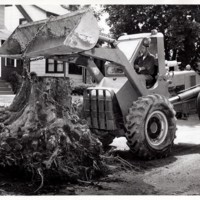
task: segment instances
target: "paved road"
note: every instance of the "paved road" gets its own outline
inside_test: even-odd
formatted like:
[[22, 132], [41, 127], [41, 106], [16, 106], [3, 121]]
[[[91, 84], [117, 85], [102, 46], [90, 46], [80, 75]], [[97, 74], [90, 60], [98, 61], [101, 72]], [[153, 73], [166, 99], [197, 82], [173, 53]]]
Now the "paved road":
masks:
[[140, 170], [136, 171], [132, 170], [125, 170], [117, 171], [111, 174], [107, 179], [107, 181], [100, 182], [101, 190], [97, 190], [96, 188], [89, 188], [88, 191], [85, 187], [84, 190], [77, 194], [95, 194], [124, 195], [200, 195], [200, 151], [200, 122], [197, 116], [190, 116], [189, 120], [178, 120], [177, 123], [178, 130], [177, 131], [177, 137], [175, 140], [175, 144], [171, 155], [167, 158], [149, 161], [145, 161], [139, 160], [133, 157], [130, 151], [125, 151], [129, 149], [126, 144], [126, 139], [122, 137], [114, 140], [112, 144], [116, 146], [118, 150], [119, 148], [118, 154], [121, 156], [134, 166], [138, 167]]

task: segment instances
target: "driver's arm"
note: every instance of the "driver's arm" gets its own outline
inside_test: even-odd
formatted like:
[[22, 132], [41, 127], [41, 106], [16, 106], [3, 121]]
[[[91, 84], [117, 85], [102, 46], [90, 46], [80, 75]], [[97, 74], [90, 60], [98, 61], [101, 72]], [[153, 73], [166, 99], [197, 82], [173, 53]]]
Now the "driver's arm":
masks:
[[140, 69], [139, 65], [138, 64], [138, 59], [137, 57], [134, 63], [134, 68], [137, 73], [139, 73]]

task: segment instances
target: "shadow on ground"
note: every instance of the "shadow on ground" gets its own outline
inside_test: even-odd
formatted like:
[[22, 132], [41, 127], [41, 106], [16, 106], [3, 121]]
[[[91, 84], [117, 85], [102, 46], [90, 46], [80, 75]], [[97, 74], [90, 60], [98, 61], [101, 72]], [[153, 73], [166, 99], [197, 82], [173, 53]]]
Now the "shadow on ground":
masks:
[[174, 146], [172, 151], [172, 155], [175, 156], [179, 156], [193, 154], [199, 154], [200, 152], [200, 146], [199, 144], [183, 143], [179, 143], [175, 145]]
[[166, 166], [177, 161], [177, 156], [182, 156], [192, 154], [199, 154], [200, 152], [200, 145], [193, 144], [187, 143], [178, 143], [180, 144], [175, 144], [173, 148], [172, 147], [172, 152], [170, 156], [165, 158], [148, 161], [142, 160], [141, 159], [134, 156], [130, 150], [117, 150], [112, 152], [111, 154], [116, 157], [117, 156], [118, 156], [127, 161], [133, 165], [140, 168], [142, 170], [140, 171], [149, 170], [155, 168]]

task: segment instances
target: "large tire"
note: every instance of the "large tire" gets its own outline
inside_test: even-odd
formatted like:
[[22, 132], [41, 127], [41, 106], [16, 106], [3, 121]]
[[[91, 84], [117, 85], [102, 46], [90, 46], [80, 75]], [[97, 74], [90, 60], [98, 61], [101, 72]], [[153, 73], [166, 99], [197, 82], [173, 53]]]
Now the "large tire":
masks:
[[132, 107], [129, 109], [129, 113], [126, 118], [126, 123], [125, 125], [127, 130], [125, 135], [127, 139], [127, 143], [133, 153], [139, 157], [146, 160], [150, 160], [154, 159], [161, 158], [168, 156], [171, 151], [175, 137], [176, 127], [176, 121], [175, 112], [170, 102], [163, 96], [155, 94], [157, 95], [149, 95], [145, 97], [140, 97], [137, 101], [133, 103]]

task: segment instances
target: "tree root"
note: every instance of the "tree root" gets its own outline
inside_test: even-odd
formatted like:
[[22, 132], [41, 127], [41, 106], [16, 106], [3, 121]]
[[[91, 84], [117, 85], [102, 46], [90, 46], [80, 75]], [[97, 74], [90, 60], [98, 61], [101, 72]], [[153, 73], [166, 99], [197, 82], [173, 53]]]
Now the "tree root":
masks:
[[125, 160], [119, 156], [114, 156], [116, 157], [112, 156], [109, 156], [101, 155], [101, 158], [104, 160], [108, 163], [111, 161], [112, 163], [119, 162], [124, 169], [128, 170], [141, 171], [141, 170], [140, 168], [133, 165], [129, 162]]
[[39, 177], [40, 175], [41, 181], [40, 186], [32, 193], [36, 193], [43, 187], [44, 183], [44, 178], [43, 173], [41, 168], [38, 168], [37, 170]]
[[45, 165], [47, 169], [50, 169], [52, 164], [54, 160], [58, 155], [60, 150], [58, 149], [60, 148], [56, 148], [49, 159], [49, 160], [43, 162]]
[[133, 165], [129, 162], [125, 160], [119, 156], [116, 156], [115, 159], [120, 162], [125, 169], [127, 169], [127, 168], [131, 170], [140, 171], [140, 168], [137, 167]]
[[[84, 122], [77, 116], [72, 107], [69, 84], [69, 80], [64, 78], [48, 77], [42, 77], [32, 80], [26, 79], [30, 82], [26, 84], [22, 84], [23, 90], [21, 89], [15, 100], [13, 102], [8, 112], [1, 110], [0, 113], [0, 119], [5, 119], [1, 125], [0, 123], [0, 165], [5, 167], [10, 166], [16, 167], [16, 166], [32, 175], [30, 177], [36, 178], [38, 173], [41, 180], [40, 186], [33, 192], [37, 192], [44, 186], [44, 176], [45, 178], [45, 184], [53, 177], [69, 182], [75, 182], [78, 180], [88, 181], [102, 174], [105, 166], [100, 157], [101, 149], [101, 144], [97, 138], [93, 137], [86, 123]], [[20, 96], [26, 104], [22, 105], [20, 102]], [[9, 116], [7, 119], [4, 115]], [[26, 94], [22, 93], [26, 90]]]

